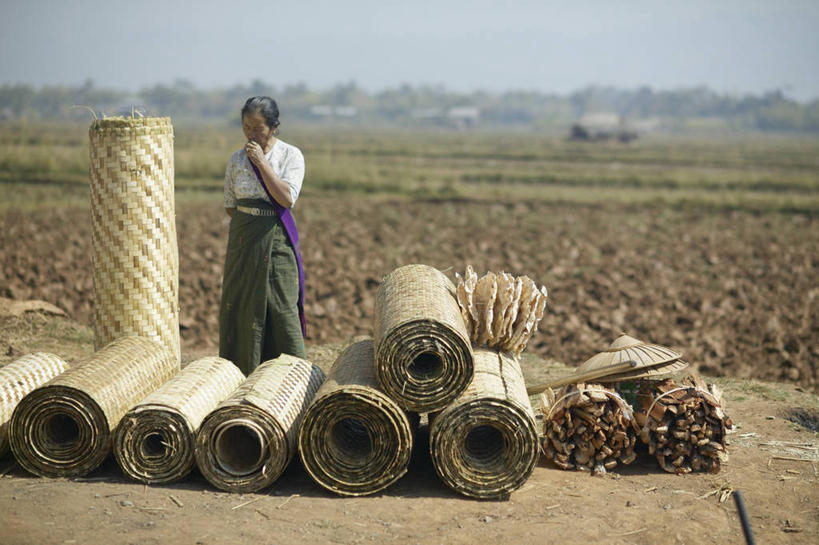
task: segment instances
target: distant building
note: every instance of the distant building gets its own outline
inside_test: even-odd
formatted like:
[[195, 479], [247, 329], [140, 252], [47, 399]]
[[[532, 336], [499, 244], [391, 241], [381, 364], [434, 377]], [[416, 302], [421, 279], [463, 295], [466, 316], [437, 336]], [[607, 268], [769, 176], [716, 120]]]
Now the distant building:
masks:
[[480, 110], [476, 107], [452, 107], [447, 113], [447, 119], [455, 126], [460, 129], [474, 127], [478, 122], [480, 115]]
[[314, 116], [321, 117], [325, 117], [332, 116], [333, 112], [333, 107], [329, 105], [315, 105], [310, 107], [310, 114]]
[[612, 130], [620, 126], [622, 121], [620, 116], [618, 114], [607, 112], [598, 112], [596, 113], [587, 114], [581, 117], [578, 123], [593, 130]]
[[334, 115], [341, 117], [346, 117], [351, 118], [356, 116], [358, 112], [358, 108], [354, 106], [338, 106], [334, 108]]
[[480, 111], [478, 107], [464, 106], [447, 109], [439, 108], [418, 108], [411, 111], [410, 116], [414, 119], [426, 122], [432, 122], [438, 125], [454, 127], [460, 129], [474, 127], [478, 122], [480, 118]]
[[310, 115], [317, 117], [341, 117], [350, 118], [358, 116], [358, 108], [354, 106], [342, 106], [320, 105], [313, 105], [309, 111]]
[[415, 119], [434, 119], [441, 120], [444, 116], [444, 111], [439, 108], [419, 108], [411, 111], [411, 117]]

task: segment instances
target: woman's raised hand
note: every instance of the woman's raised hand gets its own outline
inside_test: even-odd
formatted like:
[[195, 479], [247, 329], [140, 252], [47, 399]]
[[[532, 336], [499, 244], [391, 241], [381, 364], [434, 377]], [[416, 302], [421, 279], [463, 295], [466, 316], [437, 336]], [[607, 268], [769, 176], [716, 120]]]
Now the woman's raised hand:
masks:
[[264, 161], [264, 155], [262, 147], [257, 143], [252, 141], [248, 141], [244, 148], [246, 153], [248, 157], [254, 164], [258, 165]]

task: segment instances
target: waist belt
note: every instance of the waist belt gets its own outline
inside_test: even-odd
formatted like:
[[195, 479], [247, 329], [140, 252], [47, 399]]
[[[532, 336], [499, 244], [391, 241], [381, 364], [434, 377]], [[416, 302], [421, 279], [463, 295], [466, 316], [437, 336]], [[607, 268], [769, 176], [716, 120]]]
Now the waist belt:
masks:
[[276, 216], [277, 214], [275, 210], [271, 209], [266, 209], [258, 208], [243, 206], [237, 206], [237, 210], [240, 212], [256, 216]]

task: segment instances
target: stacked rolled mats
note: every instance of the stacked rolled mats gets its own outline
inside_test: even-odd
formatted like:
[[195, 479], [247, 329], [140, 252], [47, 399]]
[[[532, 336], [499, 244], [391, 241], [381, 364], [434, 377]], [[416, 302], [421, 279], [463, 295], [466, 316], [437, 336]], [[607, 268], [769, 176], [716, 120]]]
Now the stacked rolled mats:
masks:
[[534, 416], [520, 367], [516, 359], [506, 353], [476, 348], [474, 352], [475, 375], [468, 388], [455, 401], [440, 412], [430, 416], [430, 452], [436, 472], [449, 487], [467, 496], [483, 499], [499, 499], [507, 497], [528, 479], [535, 467], [538, 455], [538, 442]]
[[473, 360], [470, 340], [455, 295], [455, 287], [443, 273], [426, 265], [414, 264], [397, 268], [384, 278], [376, 293], [374, 315], [375, 370], [377, 379], [383, 391], [403, 408], [413, 411], [426, 412], [438, 410], [455, 400], [467, 387], [473, 376]]
[[325, 378], [323, 370], [305, 360], [284, 354], [277, 358], [263, 363], [224, 401], [203, 420], [196, 438], [196, 460], [200, 471], [211, 484], [223, 490], [235, 492], [255, 492], [272, 484], [282, 473], [296, 452], [298, 429], [308, 405], [315, 395]]
[[124, 336], [112, 342], [81, 363], [69, 369], [25, 396], [14, 411], [10, 426], [11, 448], [20, 465], [30, 472], [41, 476], [54, 477], [72, 477], [83, 476], [99, 466], [111, 450], [113, 432], [123, 416], [129, 409], [172, 377], [180, 368], [174, 354], [152, 340], [136, 336]]
[[[382, 391], [404, 409], [430, 413], [430, 450], [436, 471], [445, 483], [458, 492], [475, 498], [505, 498], [528, 479], [537, 461], [538, 445], [534, 417], [516, 355], [522, 351], [543, 313], [546, 293], [527, 278], [516, 279], [508, 275], [490, 275], [480, 281], [472, 274], [456, 288], [441, 272], [428, 266], [415, 264], [398, 268], [384, 278], [376, 293], [374, 319], [375, 374]], [[509, 282], [509, 297], [496, 302], [497, 287], [493, 290], [483, 289], [490, 284]], [[485, 344], [490, 337], [495, 349], [481, 348], [474, 343]], [[481, 336], [479, 332], [488, 332], [491, 327], [494, 334]], [[495, 328], [490, 320], [494, 314], [497, 318]]]
[[9, 450], [8, 431], [8, 425], [15, 408], [25, 395], [58, 375], [67, 369], [67, 364], [59, 357], [53, 354], [40, 352], [26, 355], [0, 368], [0, 458]]
[[154, 484], [174, 482], [186, 476], [191, 470], [195, 461], [195, 434], [204, 418], [235, 390], [246, 378], [239, 369], [229, 361], [218, 357], [205, 357], [189, 364], [173, 378], [128, 411], [119, 424], [114, 435], [114, 453], [118, 463], [126, 475], [141, 482]]
[[304, 466], [315, 481], [326, 489], [341, 495], [358, 496], [375, 493], [387, 487], [404, 475], [409, 464], [413, 442], [413, 435], [418, 423], [417, 414], [409, 414], [381, 390], [375, 376], [373, 340], [367, 339], [355, 342], [345, 349], [336, 360], [306, 413], [299, 434], [299, 451]]
[[133, 117], [97, 119], [89, 129], [93, 275], [95, 293], [93, 322], [96, 350], [123, 335], [133, 334], [154, 340], [166, 347], [179, 362], [180, 356], [178, 313], [178, 252], [175, 222], [173, 128], [169, 118], [152, 118]]

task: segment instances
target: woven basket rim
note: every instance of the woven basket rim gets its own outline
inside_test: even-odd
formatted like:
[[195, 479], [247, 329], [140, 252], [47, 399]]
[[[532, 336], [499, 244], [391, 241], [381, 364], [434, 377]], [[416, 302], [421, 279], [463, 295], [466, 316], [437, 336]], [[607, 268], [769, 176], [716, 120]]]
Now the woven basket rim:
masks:
[[154, 127], [163, 128], [171, 125], [171, 117], [136, 117], [114, 116], [112, 117], [106, 117], [92, 121], [90, 129], [95, 130], [102, 130], [110, 128], [133, 128], [142, 127], [149, 128]]

